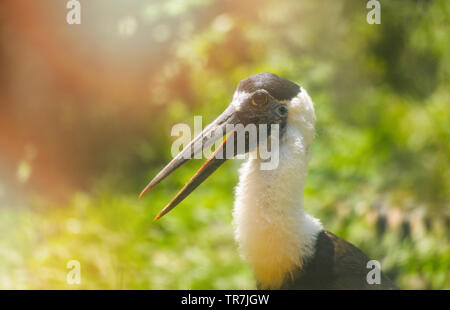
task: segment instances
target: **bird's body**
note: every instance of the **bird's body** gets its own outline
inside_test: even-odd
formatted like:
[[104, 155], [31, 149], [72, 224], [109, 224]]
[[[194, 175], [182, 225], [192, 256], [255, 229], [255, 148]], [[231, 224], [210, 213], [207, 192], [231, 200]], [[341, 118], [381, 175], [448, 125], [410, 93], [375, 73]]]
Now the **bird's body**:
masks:
[[[266, 289], [392, 289], [397, 288], [384, 274], [380, 274], [381, 283], [368, 284], [367, 277], [369, 270], [366, 265], [370, 260], [365, 254], [353, 245], [325, 230], [319, 220], [305, 212], [303, 201], [303, 190], [306, 178], [311, 147], [315, 132], [314, 126], [316, 118], [312, 101], [307, 92], [296, 84], [270, 73], [261, 73], [244, 80], [239, 84], [229, 108], [214, 122], [205, 131], [213, 129], [226, 123], [243, 124], [253, 123], [260, 124], [265, 122], [280, 125], [281, 129], [279, 135], [271, 134], [270, 142], [279, 141], [279, 163], [275, 169], [263, 170], [260, 165], [264, 161], [258, 154], [258, 148], [246, 150], [255, 154], [241, 167], [239, 182], [235, 194], [236, 198], [233, 213], [236, 239], [243, 257], [251, 266], [259, 288]], [[157, 218], [171, 210], [225, 161], [213, 155], [197, 173], [160, 214]], [[143, 193], [157, 184], [166, 176], [184, 162], [180, 155], [165, 167], [147, 187]], [[202, 136], [201, 141], [205, 146], [208, 142]], [[229, 146], [226, 141], [222, 147]], [[187, 148], [181, 153], [191, 151]]]
[[302, 268], [295, 271], [293, 277], [285, 279], [280, 289], [306, 289], [353, 290], [387, 290], [398, 289], [394, 283], [381, 272], [380, 275], [380, 283], [368, 283], [367, 278], [369, 270], [366, 263], [371, 260], [364, 253], [352, 244], [327, 231], [321, 231], [317, 237], [315, 246], [314, 255], [307, 260]]
[[331, 233], [324, 231], [321, 222], [304, 211], [303, 202], [303, 190], [307, 173], [310, 148], [314, 135], [315, 114], [312, 101], [305, 90], [301, 89], [297, 96], [287, 102], [289, 112], [286, 130], [280, 141], [280, 153], [279, 166], [273, 170], [260, 170], [259, 158], [249, 159], [240, 170], [240, 179], [236, 191], [236, 197], [233, 215], [236, 239], [243, 255], [252, 268], [259, 288], [277, 289], [281, 288], [294, 289], [351, 289], [394, 288], [392, 284], [384, 275], [380, 285], [369, 285], [366, 279], [368, 271], [367, 263], [370, 259], [356, 247]]
[[262, 287], [269, 288], [279, 288], [286, 277], [297, 269], [302, 267], [304, 260], [314, 255], [314, 247], [317, 236], [323, 228], [320, 222], [306, 213], [303, 207], [303, 189], [308, 167], [309, 148], [314, 136], [314, 124], [315, 118], [312, 103], [304, 90], [288, 109], [292, 108], [296, 113], [289, 112], [286, 130], [280, 141], [279, 154], [279, 164], [277, 168], [272, 170], [260, 170], [259, 158], [249, 159], [242, 167], [239, 172], [239, 183], [236, 189], [233, 215], [236, 239], [240, 247], [241, 252], [252, 268], [256, 278]]

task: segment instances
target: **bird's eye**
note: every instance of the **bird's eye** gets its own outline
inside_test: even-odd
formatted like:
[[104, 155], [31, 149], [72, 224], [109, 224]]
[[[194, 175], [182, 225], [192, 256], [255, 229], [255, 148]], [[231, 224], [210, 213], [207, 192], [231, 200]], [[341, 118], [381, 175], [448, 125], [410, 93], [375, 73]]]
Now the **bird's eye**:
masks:
[[286, 115], [288, 111], [287, 107], [283, 106], [285, 105], [281, 105], [277, 108], [277, 112], [280, 116], [284, 116]]
[[267, 95], [266, 93], [262, 91], [259, 91], [255, 93], [252, 98], [252, 104], [256, 106], [260, 106], [266, 104], [268, 99]]

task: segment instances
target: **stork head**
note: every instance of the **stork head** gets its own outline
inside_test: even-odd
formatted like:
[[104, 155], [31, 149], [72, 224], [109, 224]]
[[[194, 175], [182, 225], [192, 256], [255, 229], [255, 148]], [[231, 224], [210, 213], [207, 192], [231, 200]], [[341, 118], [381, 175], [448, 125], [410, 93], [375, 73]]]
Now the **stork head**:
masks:
[[[228, 139], [232, 135], [236, 135], [236, 131], [232, 125], [246, 125], [253, 124], [257, 126], [266, 124], [270, 135], [270, 125], [279, 124], [279, 135], [282, 136], [286, 131], [289, 115], [292, 111], [304, 108], [302, 104], [298, 104], [299, 99], [304, 91], [300, 86], [288, 80], [271, 73], [258, 73], [243, 80], [239, 83], [233, 97], [232, 101], [222, 114], [205, 128], [202, 133], [195, 138], [168, 164], [160, 171], [141, 193], [141, 197], [160, 182], [172, 172], [205, 148], [210, 146], [217, 140], [225, 135], [230, 134], [224, 142], [173, 199], [158, 215], [155, 219], [156, 220], [168, 212], [176, 206], [207, 178], [222, 164], [226, 161], [227, 156], [221, 157], [217, 156], [219, 151], [223, 151], [233, 143], [236, 143], [235, 139]], [[233, 145], [233, 156], [241, 152], [250, 152], [262, 141], [258, 138], [255, 146], [245, 140], [245, 149], [240, 151]], [[313, 121], [315, 113], [312, 109]], [[293, 121], [299, 121], [294, 116]]]

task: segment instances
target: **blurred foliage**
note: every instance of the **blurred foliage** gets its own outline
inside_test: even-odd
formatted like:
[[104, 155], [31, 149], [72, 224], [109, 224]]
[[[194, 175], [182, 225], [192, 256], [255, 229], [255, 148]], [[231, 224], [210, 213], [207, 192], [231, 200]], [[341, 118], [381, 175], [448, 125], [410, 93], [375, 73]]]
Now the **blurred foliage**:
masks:
[[[12, 134], [9, 140], [0, 138], [0, 147], [10, 150], [0, 155], [0, 265], [0, 288], [23, 288], [238, 289], [255, 288], [251, 272], [239, 257], [232, 231], [231, 212], [239, 162], [231, 160], [167, 217], [156, 223], [151, 220], [201, 164], [194, 161], [176, 172], [142, 200], [136, 200], [137, 193], [170, 158], [170, 127], [179, 122], [192, 124], [194, 115], [203, 115], [205, 122], [213, 120], [227, 105], [238, 82], [254, 73], [268, 71], [297, 82], [308, 90], [316, 105], [317, 131], [305, 193], [307, 211], [322, 220], [326, 228], [361, 248], [370, 256], [381, 261], [383, 269], [404, 289], [450, 289], [450, 201], [450, 149], [449, 46], [450, 2], [443, 0], [381, 1], [381, 25], [366, 24], [366, 1], [251, 0], [247, 1], [192, 0], [136, 1], [82, 1], [83, 23], [77, 28], [58, 25], [61, 11], [52, 10], [54, 4], [41, 4], [48, 20], [56, 16], [52, 49], [45, 49], [45, 44], [33, 44], [33, 37], [19, 32], [20, 18], [15, 18], [13, 4], [5, 11], [0, 5], [0, 13], [4, 18], [0, 28], [1, 130]], [[66, 262], [72, 259], [80, 260], [82, 270], [82, 285], [74, 287], [66, 284]], [[78, 67], [57, 63], [58, 45], [67, 62], [73, 61]], [[53, 198], [65, 189], [63, 202]]]

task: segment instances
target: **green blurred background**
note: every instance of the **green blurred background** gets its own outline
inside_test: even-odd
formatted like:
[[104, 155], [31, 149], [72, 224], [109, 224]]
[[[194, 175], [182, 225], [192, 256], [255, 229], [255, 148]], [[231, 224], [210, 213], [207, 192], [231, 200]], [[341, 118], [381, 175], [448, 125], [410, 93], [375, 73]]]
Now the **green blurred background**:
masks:
[[[233, 236], [231, 213], [239, 160], [231, 160], [170, 214], [155, 224], [152, 219], [203, 162], [194, 160], [176, 172], [140, 201], [136, 195], [170, 158], [171, 127], [178, 122], [193, 124], [193, 115], [204, 115], [204, 123], [211, 121], [228, 105], [238, 82], [254, 73], [268, 71], [300, 83], [315, 101], [318, 122], [305, 196], [306, 211], [321, 219], [326, 228], [351, 242], [382, 263], [382, 269], [403, 289], [450, 289], [450, 148], [449, 47], [450, 1], [381, 0], [381, 25], [368, 25], [366, 1], [248, 0], [134, 0], [81, 0], [81, 25], [66, 24], [66, 1], [6, 1], [0, 3], [0, 289], [255, 289], [251, 269], [241, 261]], [[81, 265], [81, 285], [66, 284], [67, 261], [78, 260]]]

